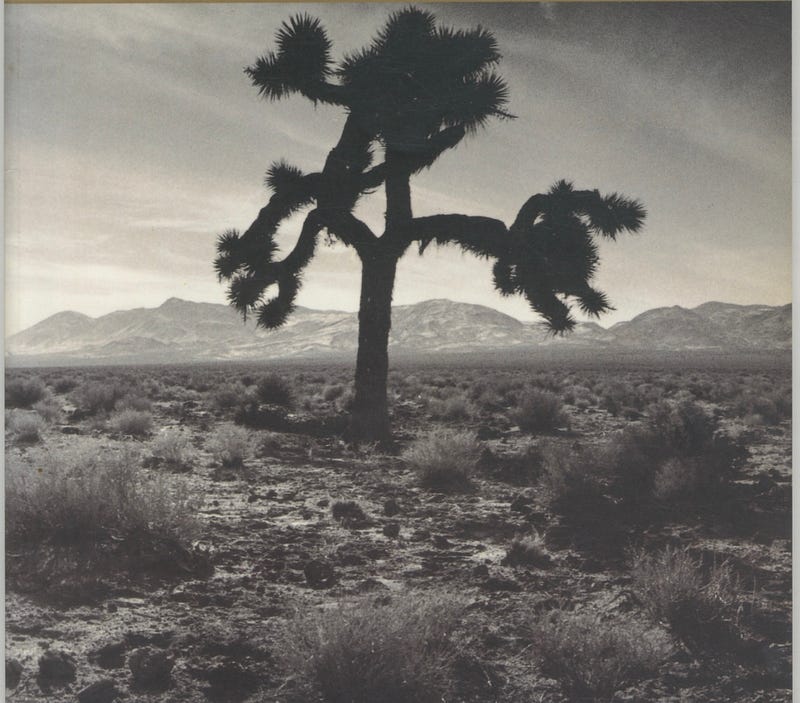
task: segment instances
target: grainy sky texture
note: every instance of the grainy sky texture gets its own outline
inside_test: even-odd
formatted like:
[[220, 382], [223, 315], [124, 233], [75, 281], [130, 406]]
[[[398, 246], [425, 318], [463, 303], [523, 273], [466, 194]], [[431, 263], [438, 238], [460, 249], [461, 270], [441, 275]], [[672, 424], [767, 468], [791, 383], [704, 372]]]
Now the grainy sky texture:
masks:
[[[336, 108], [316, 107], [299, 97], [273, 104], [260, 99], [241, 70], [272, 46], [275, 29], [294, 12], [306, 11], [324, 20], [338, 57], [365, 44], [395, 6], [386, 4], [303, 5], [299, 4], [137, 5], [10, 5], [6, 7], [6, 326], [10, 334], [64, 308], [96, 316], [116, 309], [157, 306], [171, 295], [199, 301], [225, 302], [212, 268], [216, 235], [230, 227], [245, 230], [269, 196], [261, 182], [270, 162], [284, 157], [305, 170], [319, 170], [342, 125], [344, 116]], [[489, 215], [510, 223], [526, 198], [565, 177], [579, 187], [621, 192], [643, 201], [649, 213], [643, 233], [603, 245], [598, 283], [618, 309], [601, 320], [606, 325], [659, 305], [693, 306], [706, 301], [782, 304], [791, 300], [791, 207], [790, 4], [782, 3], [627, 3], [478, 5], [427, 5], [447, 24], [469, 27], [480, 24], [494, 31], [504, 57], [499, 69], [510, 85], [512, 121], [496, 122], [446, 155], [412, 183], [415, 215], [449, 212]], [[522, 299], [502, 299], [491, 287], [490, 265], [450, 249], [430, 250], [421, 258], [411, 250], [401, 262], [395, 293], [396, 305], [438, 297], [490, 305], [522, 319], [536, 319]], [[298, 303], [320, 309], [357, 309], [360, 272], [354, 254], [339, 245], [322, 249], [308, 269]], [[384, 204], [380, 192], [360, 204], [358, 213], [380, 232]], [[282, 246], [291, 247], [299, 218], [282, 229]]]

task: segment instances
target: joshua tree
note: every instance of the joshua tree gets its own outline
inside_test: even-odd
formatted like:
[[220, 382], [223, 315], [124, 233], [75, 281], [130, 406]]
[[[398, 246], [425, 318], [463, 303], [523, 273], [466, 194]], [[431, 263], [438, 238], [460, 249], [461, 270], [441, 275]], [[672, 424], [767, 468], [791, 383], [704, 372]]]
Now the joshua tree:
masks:
[[[353, 439], [385, 440], [391, 434], [386, 395], [391, 304], [397, 262], [413, 243], [421, 255], [429, 244], [454, 244], [479, 257], [493, 260], [494, 285], [503, 295], [522, 294], [554, 333], [566, 333], [575, 326], [569, 303], [575, 301], [583, 312], [596, 317], [611, 308], [604, 294], [589, 285], [599, 260], [594, 235], [613, 238], [622, 231], [638, 231], [646, 213], [639, 203], [615, 194], [603, 197], [595, 190], [575, 190], [567, 181], [559, 181], [549, 192], [532, 196], [524, 203], [510, 226], [498, 219], [458, 214], [413, 217], [409, 179], [494, 118], [507, 119], [508, 86], [494, 70], [501, 57], [493, 34], [481, 28], [465, 31], [439, 26], [431, 13], [413, 7], [394, 13], [368, 46], [333, 65], [328, 34], [318, 20], [303, 14], [292, 18], [277, 31], [276, 48], [244, 70], [263, 96], [274, 101], [297, 92], [311, 101], [339, 106], [348, 114], [339, 140], [329, 153], [321, 171], [307, 174], [283, 161], [271, 164], [265, 180], [273, 195], [246, 232], [229, 231], [220, 236], [215, 264], [219, 277], [229, 282], [228, 300], [245, 316], [255, 314], [260, 327], [279, 328], [292, 312], [304, 268], [313, 256], [321, 231], [355, 250], [362, 264], [358, 346], [350, 434]], [[359, 197], [381, 188], [386, 192], [385, 228], [380, 237], [352, 213]], [[293, 251], [277, 261], [275, 235], [280, 222], [301, 208], [309, 208]]]

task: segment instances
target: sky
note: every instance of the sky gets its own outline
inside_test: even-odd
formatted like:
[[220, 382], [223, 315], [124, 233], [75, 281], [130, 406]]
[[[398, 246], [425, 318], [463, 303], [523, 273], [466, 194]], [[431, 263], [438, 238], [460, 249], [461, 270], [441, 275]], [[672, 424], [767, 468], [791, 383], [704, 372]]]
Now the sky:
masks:
[[[5, 6], [6, 332], [12, 334], [64, 309], [97, 316], [119, 309], [157, 306], [170, 297], [225, 303], [225, 289], [213, 272], [216, 236], [228, 228], [246, 229], [270, 196], [262, 181], [270, 162], [283, 158], [308, 171], [320, 170], [344, 123], [343, 112], [296, 97], [276, 103], [261, 100], [242, 69], [274, 46], [274, 31], [292, 14], [305, 11], [323, 20], [338, 58], [365, 45], [397, 4], [251, 4], [9, 5]], [[604, 327], [659, 305], [692, 307], [709, 300], [779, 305], [791, 302], [791, 24], [789, 3], [596, 3], [426, 4], [445, 24], [468, 28], [479, 24], [495, 32], [503, 58], [499, 68], [509, 85], [512, 120], [495, 121], [448, 153], [412, 182], [413, 214], [459, 213], [496, 217], [510, 224], [526, 199], [562, 178], [603, 193], [620, 192], [640, 200], [649, 212], [642, 232], [601, 244], [601, 266], [595, 281], [617, 309], [599, 320]], [[394, 304], [440, 298], [489, 305], [525, 321], [537, 318], [522, 298], [502, 298], [491, 285], [491, 265], [451, 248], [429, 248], [422, 257], [410, 249], [398, 267]], [[360, 270], [355, 254], [341, 245], [323, 246], [307, 270], [297, 303], [311, 308], [357, 310]], [[380, 233], [385, 205], [379, 192], [361, 202], [356, 213]], [[279, 242], [289, 251], [302, 221], [302, 213], [281, 227]]]

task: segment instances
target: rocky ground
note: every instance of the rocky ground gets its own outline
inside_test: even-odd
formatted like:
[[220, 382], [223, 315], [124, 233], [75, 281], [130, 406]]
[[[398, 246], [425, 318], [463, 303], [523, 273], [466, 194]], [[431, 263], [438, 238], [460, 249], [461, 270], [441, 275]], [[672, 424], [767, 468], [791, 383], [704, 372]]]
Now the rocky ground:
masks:
[[[9, 550], [6, 557], [6, 694], [13, 701], [285, 701], [287, 675], [277, 657], [284, 625], [293, 615], [359, 598], [378, 600], [409, 593], [447, 593], [463, 605], [456, 701], [579, 701], [538, 666], [524, 627], [527, 615], [555, 607], [613, 615], [644, 612], [631, 586], [630, 549], [676, 544], [709, 561], [729, 561], [747, 595], [739, 605], [736, 637], [715, 647], [679, 641], [657, 677], [620, 689], [614, 701], [788, 701], [791, 697], [791, 421], [746, 426], [748, 457], [733, 486], [733, 501], [727, 508], [676, 517], [667, 510], [645, 522], [620, 515], [575, 521], [552, 513], [517, 457], [546, 439], [486, 414], [448, 423], [475, 429], [484, 449], [468, 491], [451, 493], [425, 489], [400, 455], [373, 447], [352, 448], [336, 437], [253, 429], [253, 452], [239, 468], [223, 468], [206, 447], [209, 433], [232, 414], [205, 401], [208, 390], [172, 399], [164, 382], [151, 407], [155, 425], [145, 438], [124, 437], [91, 418], [78, 419], [66, 393], [59, 395], [67, 415], [44, 430], [38, 446], [9, 439], [6, 456], [23, 460], [41, 447], [56, 455], [81, 445], [104, 451], [135, 445], [147, 470], [187, 484], [191, 494], [202, 499], [199, 536], [188, 550], [176, 550], [167, 565], [122, 571], [110, 560], [77, 560], [70, 566], [31, 567], [42, 553]], [[569, 429], [556, 429], [545, 441], [566, 444], [600, 441], [633, 421], [593, 403], [567, 406]], [[149, 441], [166, 427], [180, 428], [190, 437], [194, 455], [186, 467], [176, 471], [149, 457]], [[424, 399], [411, 393], [396, 399], [395, 422], [401, 448], [430, 423]], [[548, 556], [537, 566], [510, 564], [508, 548], [515, 535], [541, 534]], [[358, 508], [331, 510], [336, 503], [353, 501]], [[741, 426], [741, 419], [724, 416], [723, 424]], [[486, 374], [473, 370], [470, 383]]]

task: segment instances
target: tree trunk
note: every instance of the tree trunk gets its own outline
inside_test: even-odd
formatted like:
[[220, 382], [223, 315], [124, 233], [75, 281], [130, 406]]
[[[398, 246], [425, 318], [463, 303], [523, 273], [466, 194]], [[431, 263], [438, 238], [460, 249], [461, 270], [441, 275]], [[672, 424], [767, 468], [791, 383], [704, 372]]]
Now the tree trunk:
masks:
[[355, 441], [389, 441], [391, 437], [387, 398], [388, 358], [388, 340], [391, 323], [391, 304], [398, 256], [384, 251], [362, 255], [362, 277], [359, 316], [359, 333], [355, 380], [355, 395], [350, 424], [350, 438]]

